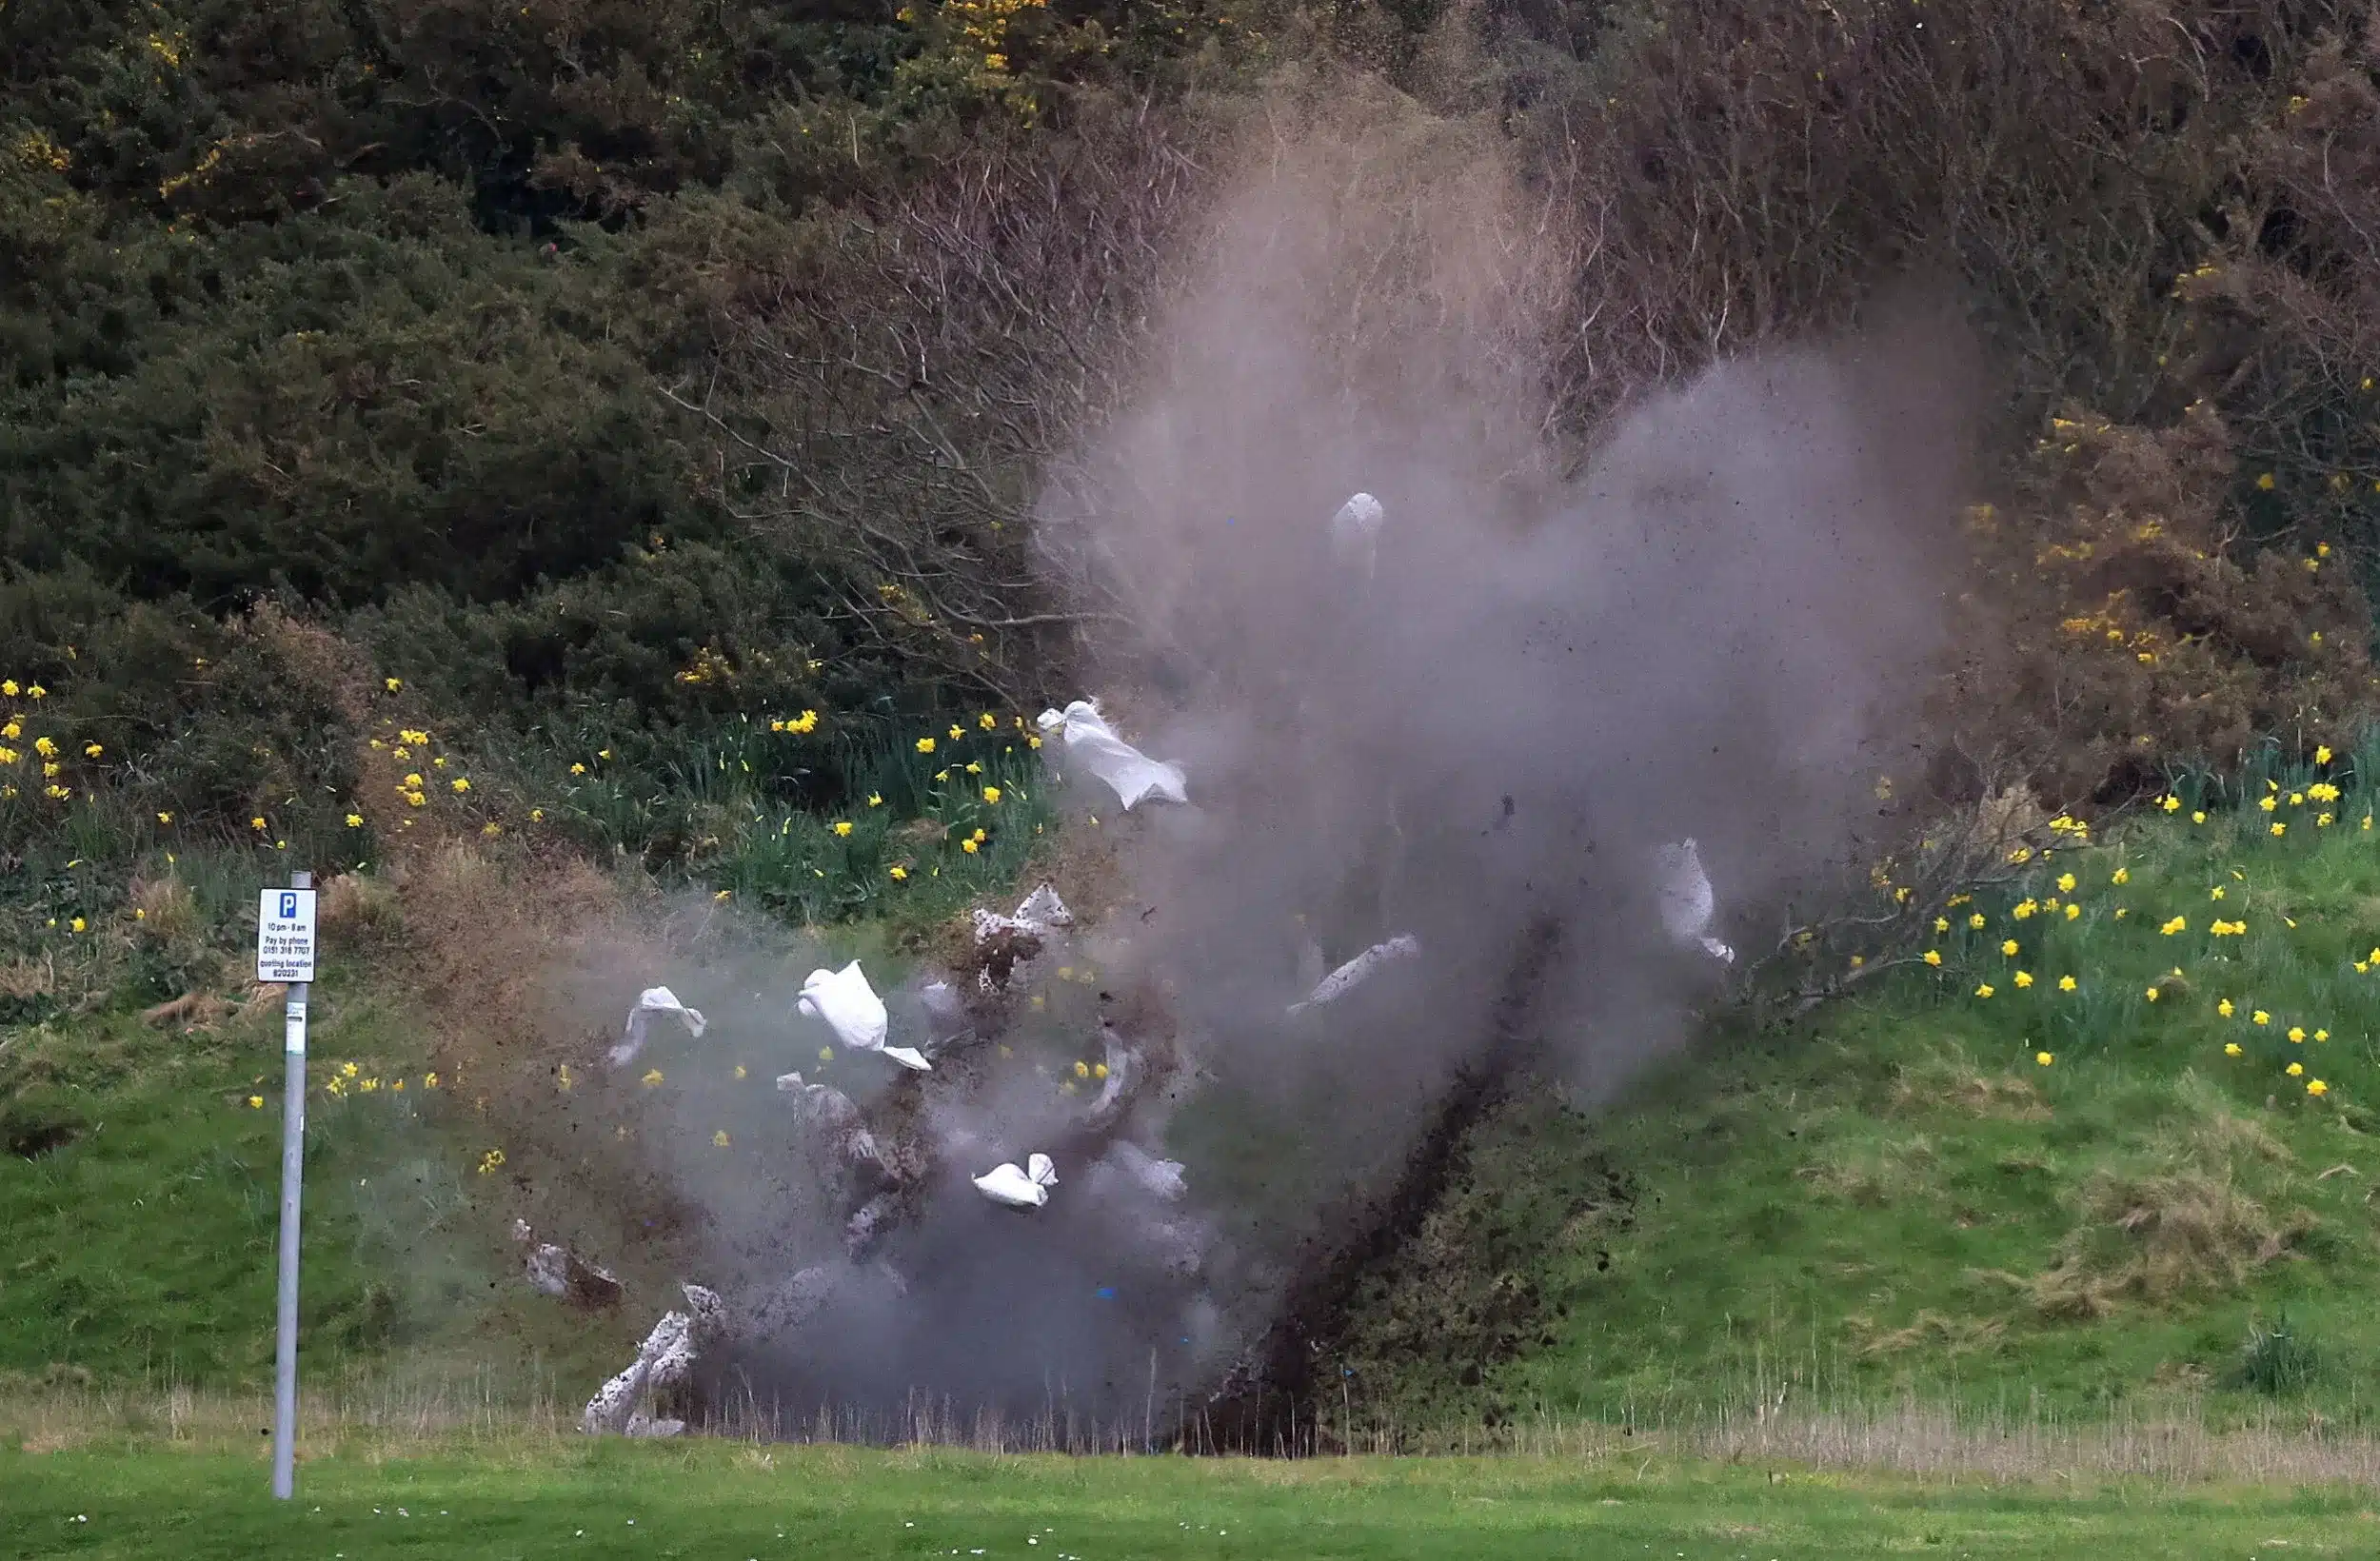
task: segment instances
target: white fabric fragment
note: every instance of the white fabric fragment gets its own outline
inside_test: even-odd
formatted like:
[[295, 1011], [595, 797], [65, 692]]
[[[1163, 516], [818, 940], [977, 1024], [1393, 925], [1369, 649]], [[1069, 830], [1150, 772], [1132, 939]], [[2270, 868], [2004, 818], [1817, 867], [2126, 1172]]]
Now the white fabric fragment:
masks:
[[1378, 539], [1384, 523], [1384, 508], [1377, 498], [1367, 492], [1359, 492], [1350, 497], [1334, 516], [1329, 526], [1332, 549], [1341, 565], [1368, 582], [1373, 577], [1376, 565]]
[[647, 1396], [655, 1390], [682, 1383], [690, 1375], [693, 1361], [692, 1320], [686, 1313], [672, 1311], [665, 1313], [638, 1350], [636, 1357], [627, 1368], [608, 1380], [587, 1403], [582, 1416], [582, 1430], [585, 1434], [628, 1433], [632, 1422], [645, 1418], [641, 1412]]
[[840, 971], [813, 970], [805, 981], [796, 1004], [801, 1013], [824, 1019], [847, 1049], [877, 1052], [914, 1071], [930, 1071], [931, 1064], [916, 1049], [885, 1045], [890, 1021], [885, 1005], [870, 985], [856, 959]]
[[1093, 701], [1075, 701], [1061, 710], [1046, 710], [1037, 720], [1042, 733], [1061, 737], [1069, 764], [1079, 764], [1110, 787], [1127, 811], [1152, 795], [1174, 802], [1187, 802], [1184, 773], [1178, 765], [1151, 760], [1112, 732]]
[[1329, 1003], [1342, 997], [1391, 962], [1418, 957], [1421, 951], [1418, 939], [1410, 935], [1399, 935], [1372, 946], [1333, 971], [1315, 985], [1307, 998], [1291, 1006], [1288, 1012], [1294, 1016], [1311, 1007]]
[[1158, 1158], [1135, 1143], [1120, 1139], [1111, 1145], [1106, 1157], [1153, 1196], [1167, 1202], [1179, 1201], [1186, 1193], [1183, 1162]]
[[1035, 1153], [1028, 1157], [1028, 1169], [1021, 1170], [1012, 1162], [1000, 1164], [993, 1171], [972, 1178], [979, 1190], [990, 1200], [1014, 1208], [1039, 1208], [1047, 1203], [1050, 1189], [1058, 1183], [1053, 1162], [1046, 1154]]
[[627, 1016], [622, 1039], [607, 1056], [613, 1067], [625, 1066], [635, 1059], [645, 1043], [649, 1018], [656, 1013], [676, 1016], [695, 1038], [701, 1038], [707, 1024], [700, 1011], [685, 1007], [667, 987], [656, 987], [643, 992]]
[[1681, 842], [1660, 847], [1656, 854], [1660, 878], [1656, 889], [1660, 916], [1666, 931], [1677, 942], [1696, 945], [1713, 958], [1732, 963], [1735, 957], [1733, 948], [1708, 933], [1716, 915], [1716, 895], [1700, 860], [1696, 840], [1690, 838]]

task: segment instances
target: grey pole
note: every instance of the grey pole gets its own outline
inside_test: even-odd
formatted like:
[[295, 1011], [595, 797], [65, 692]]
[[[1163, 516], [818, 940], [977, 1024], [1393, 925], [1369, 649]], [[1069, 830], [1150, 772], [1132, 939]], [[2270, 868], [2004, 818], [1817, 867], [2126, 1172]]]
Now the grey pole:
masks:
[[[293, 1497], [301, 1186], [306, 1092], [306, 1038], [308, 983], [299, 982], [288, 985], [285, 1017], [285, 1084], [278, 1274], [277, 1348], [272, 1489], [273, 1497], [284, 1500]], [[311, 873], [300, 871], [291, 874], [291, 888], [311, 888]]]

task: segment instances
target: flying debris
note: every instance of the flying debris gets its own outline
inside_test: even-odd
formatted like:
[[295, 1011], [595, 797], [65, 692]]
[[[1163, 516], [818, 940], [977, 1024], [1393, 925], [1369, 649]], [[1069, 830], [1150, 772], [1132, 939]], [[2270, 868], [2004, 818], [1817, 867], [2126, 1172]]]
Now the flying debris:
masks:
[[612, 1433], [635, 1436], [672, 1436], [684, 1432], [683, 1420], [655, 1417], [653, 1400], [661, 1393], [688, 1384], [699, 1352], [716, 1339], [724, 1327], [724, 1310], [716, 1294], [701, 1286], [682, 1285], [690, 1310], [666, 1312], [645, 1340], [631, 1364], [605, 1383], [584, 1408], [581, 1430], [589, 1435]]
[[635, 1059], [645, 1043], [649, 1019], [655, 1014], [675, 1015], [696, 1039], [704, 1034], [706, 1022], [700, 1011], [684, 1006], [666, 986], [643, 991], [627, 1017], [623, 1038], [607, 1055], [612, 1067], [622, 1067]]
[[879, 1053], [914, 1071], [930, 1071], [931, 1065], [919, 1050], [885, 1045], [889, 1019], [885, 1005], [869, 984], [857, 959], [839, 971], [814, 970], [804, 982], [796, 1005], [802, 1014], [825, 1019], [846, 1048]]
[[1696, 840], [1690, 838], [1679, 843], [1660, 847], [1657, 853], [1660, 879], [1657, 889], [1660, 914], [1665, 929], [1677, 942], [1696, 944], [1712, 957], [1731, 964], [1736, 956], [1731, 946], [1708, 934], [1716, 914], [1715, 891], [1703, 868]]
[[1359, 492], [1350, 497], [1330, 521], [1331, 546], [1342, 564], [1368, 582], [1375, 572], [1378, 540], [1384, 522], [1384, 509], [1378, 500], [1368, 492]]
[[1187, 1192], [1182, 1162], [1158, 1158], [1135, 1143], [1121, 1139], [1110, 1145], [1107, 1159], [1154, 1196], [1167, 1202], [1179, 1201]]
[[1126, 811], [1152, 796], [1177, 802], [1187, 802], [1184, 775], [1180, 766], [1151, 760], [1115, 735], [1099, 711], [1095, 701], [1075, 701], [1061, 710], [1045, 710], [1037, 720], [1042, 733], [1061, 736], [1069, 762], [1078, 762], [1115, 791]]
[[1410, 935], [1399, 935], [1374, 945], [1330, 973], [1315, 985], [1306, 999], [1291, 1006], [1288, 1012], [1294, 1016], [1311, 1007], [1332, 1002], [1372, 977], [1384, 965], [1397, 960], [1415, 958], [1421, 952], [1418, 940]]
[[1013, 1163], [1002, 1163], [987, 1174], [972, 1178], [979, 1190], [991, 1200], [1012, 1208], [1039, 1208], [1047, 1203], [1050, 1189], [1058, 1183], [1053, 1163], [1046, 1154], [1035, 1153], [1028, 1157], [1028, 1170], [1021, 1170]]
[[566, 1248], [548, 1242], [537, 1242], [534, 1231], [526, 1220], [515, 1218], [512, 1238], [530, 1249], [524, 1264], [526, 1276], [534, 1290], [588, 1309], [615, 1304], [622, 1295], [620, 1282], [609, 1271], [585, 1261]]

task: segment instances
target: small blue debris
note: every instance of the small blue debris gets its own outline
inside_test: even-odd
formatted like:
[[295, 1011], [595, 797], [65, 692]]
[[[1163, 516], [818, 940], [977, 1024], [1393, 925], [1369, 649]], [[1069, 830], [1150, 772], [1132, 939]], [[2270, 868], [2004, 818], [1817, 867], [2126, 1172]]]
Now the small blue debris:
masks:
[[1095, 1293], [1097, 1297], [1103, 1300], [1112, 1300], [1116, 1298], [1116, 1290], [1112, 1287], [1101, 1287]]

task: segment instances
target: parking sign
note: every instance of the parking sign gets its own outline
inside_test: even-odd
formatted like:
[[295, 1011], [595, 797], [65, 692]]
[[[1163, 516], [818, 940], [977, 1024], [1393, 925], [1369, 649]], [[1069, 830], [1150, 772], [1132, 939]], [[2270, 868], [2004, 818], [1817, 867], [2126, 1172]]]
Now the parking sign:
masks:
[[261, 893], [257, 955], [257, 980], [268, 983], [309, 983], [315, 978], [315, 891], [308, 889], [267, 889]]

